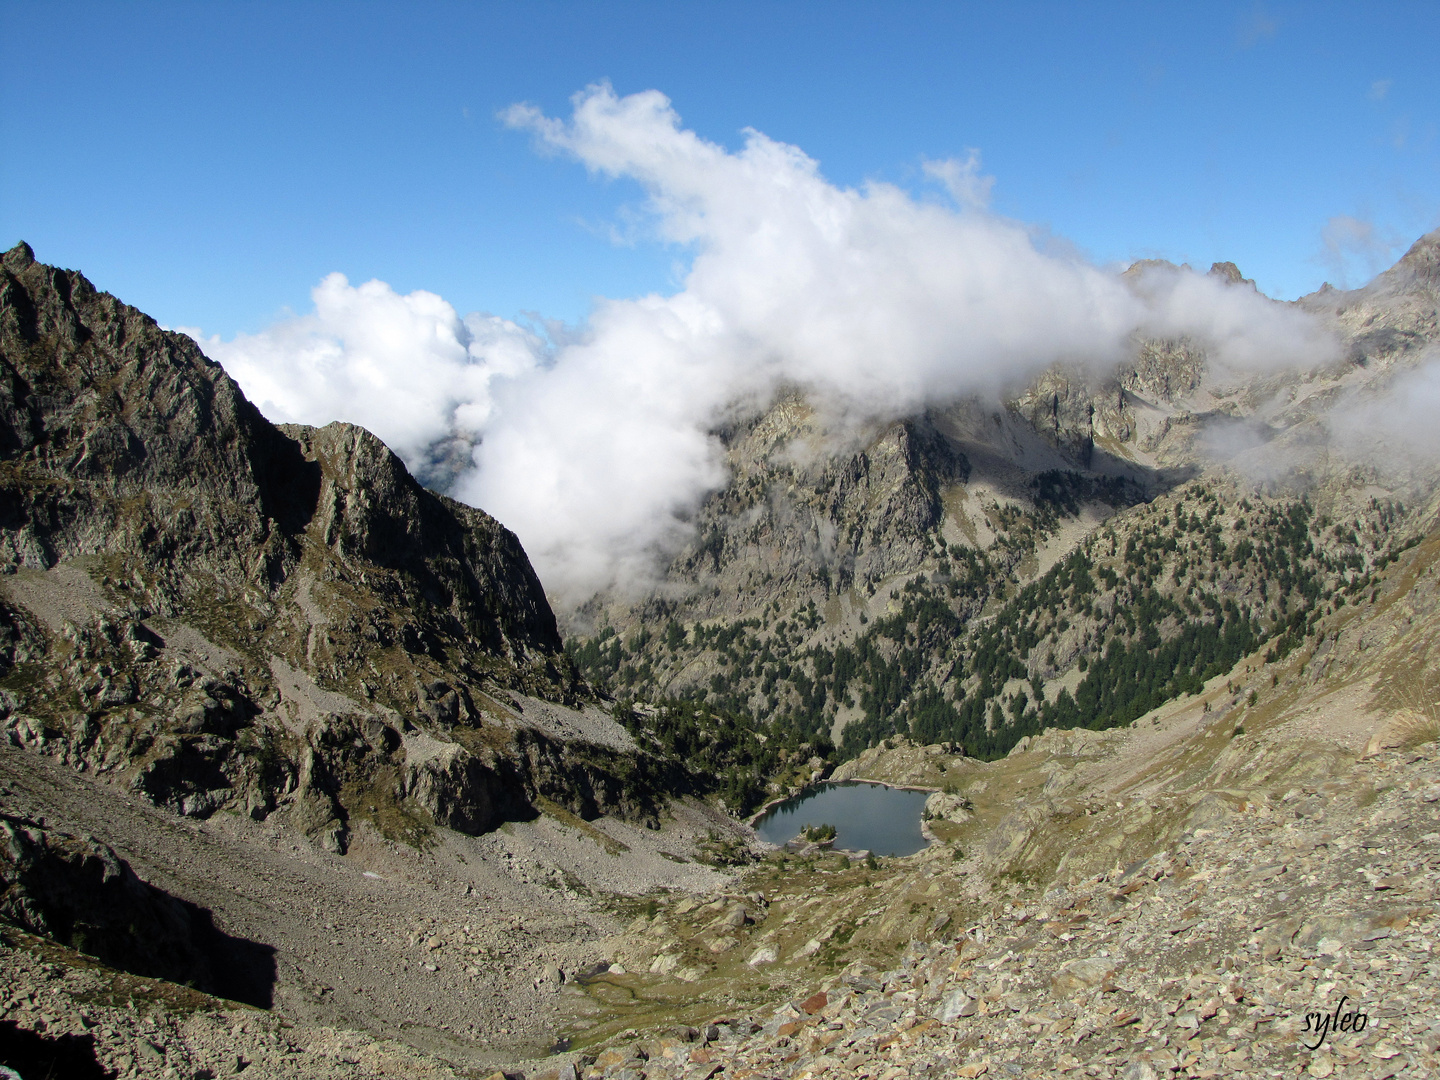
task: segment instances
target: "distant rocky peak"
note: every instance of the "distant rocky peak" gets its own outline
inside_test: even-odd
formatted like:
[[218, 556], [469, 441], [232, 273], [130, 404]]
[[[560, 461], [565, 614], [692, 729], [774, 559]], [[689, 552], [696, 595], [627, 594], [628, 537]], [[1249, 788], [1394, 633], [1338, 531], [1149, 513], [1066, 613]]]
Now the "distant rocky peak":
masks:
[[1142, 259], [1134, 262], [1122, 273], [1122, 278], [1136, 279], [1152, 272], [1175, 272], [1192, 269], [1188, 264], [1177, 265], [1167, 259]]
[[1427, 284], [1431, 287], [1440, 287], [1440, 227], [1417, 240], [1389, 273], [1401, 271], [1415, 281]]
[[[1194, 272], [1194, 268], [1187, 263], [1177, 264], [1165, 259], [1142, 259], [1134, 262], [1123, 272], [1122, 277], [1128, 279], [1136, 279], [1153, 272], [1174, 273], [1185, 271]], [[1258, 291], [1253, 279], [1245, 278], [1234, 261], [1213, 262], [1206, 276], [1219, 278], [1228, 284], [1245, 286]]]
[[1208, 272], [1208, 276], [1221, 278], [1229, 284], [1246, 286], [1253, 290], [1258, 292], [1254, 279], [1244, 278], [1235, 262], [1226, 261], [1222, 262], [1214, 262]]

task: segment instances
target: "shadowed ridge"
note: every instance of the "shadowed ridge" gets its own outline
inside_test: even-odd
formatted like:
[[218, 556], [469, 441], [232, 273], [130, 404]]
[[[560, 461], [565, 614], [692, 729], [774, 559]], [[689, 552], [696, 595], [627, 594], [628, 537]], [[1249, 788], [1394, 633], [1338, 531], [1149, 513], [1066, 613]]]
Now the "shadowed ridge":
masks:
[[343, 559], [375, 563], [411, 578], [409, 589], [439, 610], [454, 633], [466, 633], [506, 660], [557, 656], [561, 645], [544, 592], [518, 540], [488, 515], [426, 492], [376, 437], [350, 425], [278, 428], [264, 419], [233, 380], [186, 335], [164, 331], [148, 316], [93, 287], [83, 275], [38, 263], [23, 242], [4, 254], [0, 291], [0, 463], [8, 467], [0, 481], [0, 518], [12, 524], [0, 544], [0, 562], [45, 568], [75, 556], [152, 550], [173, 601], [181, 600], [196, 569], [231, 581], [279, 589], [304, 558], [302, 540], [323, 501], [326, 518], [318, 538]]

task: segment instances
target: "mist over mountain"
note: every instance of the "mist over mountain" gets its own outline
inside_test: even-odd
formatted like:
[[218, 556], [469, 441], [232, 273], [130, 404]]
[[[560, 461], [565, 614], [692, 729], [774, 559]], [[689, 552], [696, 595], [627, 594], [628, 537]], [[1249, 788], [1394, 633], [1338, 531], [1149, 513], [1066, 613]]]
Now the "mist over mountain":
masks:
[[[970, 368], [912, 365], [903, 386], [832, 339], [833, 371], [777, 330], [731, 367], [706, 358], [740, 338], [694, 295], [612, 305], [615, 327], [546, 346], [523, 327], [456, 315], [438, 298], [326, 281], [315, 314], [271, 333], [266, 370], [367, 400], [407, 358], [438, 376], [394, 395], [431, 484], [480, 483], [489, 445], [532, 446], [531, 497], [563, 508], [567, 484], [636, 459], [654, 469], [670, 519], [619, 546], [606, 531], [655, 500], [649, 492], [613, 511], [593, 545], [554, 548], [608, 584], [556, 614], [518, 539], [486, 513], [424, 488], [377, 436], [350, 424], [274, 426], [194, 343], [18, 245], [4, 255], [0, 295], [0, 964], [9, 986], [0, 1050], [142, 1076], [248, 1070], [310, 1078], [506, 1075], [674, 1078], [751, 1070], [798, 1078], [843, 1067], [981, 1076], [1000, 1063], [1117, 1077], [1204, 1060], [1324, 1074], [1370, 1050], [1351, 1030], [1322, 1055], [1294, 1037], [1317, 989], [1295, 975], [1323, 963], [1358, 1001], [1387, 1001], [1377, 1059], [1432, 1073], [1434, 980], [1418, 969], [1440, 888], [1429, 844], [1440, 728], [1440, 484], [1426, 409], [1435, 385], [1440, 234], [1429, 234], [1369, 286], [1276, 305], [1223, 262], [1204, 275], [1152, 262], [1115, 275], [1074, 265], [1060, 275], [1157, 317], [1117, 330], [1111, 349], [1015, 367], [993, 339], [974, 346]], [[832, 848], [823, 826], [779, 849], [759, 842], [743, 816], [828, 777], [921, 787], [927, 848], [901, 859]], [[639, 427], [603, 392], [621, 341], [636, 342]], [[527, 445], [507, 426], [515, 403], [579, 428]], [[696, 440], [690, 464], [655, 460], [654, 430]], [[548, 137], [597, 155], [586, 130], [524, 115]], [[545, 447], [579, 454], [566, 483], [545, 480]], [[694, 398], [667, 406], [658, 379], [679, 365]], [[965, 235], [969, 213], [899, 204]], [[367, 327], [362, 364], [333, 329], [356, 319]], [[838, 193], [863, 218], [877, 193]]]
[[[1047, 727], [1122, 725], [1263, 646], [1280, 657], [1304, 641], [1336, 594], [1355, 596], [1411, 532], [1430, 528], [1439, 475], [1420, 414], [1434, 373], [1437, 233], [1430, 235], [1370, 286], [1347, 293], [1325, 291], [1295, 303], [1335, 345], [1326, 363], [1303, 369], [1248, 370], [1220, 361], [1198, 337], [1131, 339], [1129, 360], [1109, 370], [1057, 363], [1001, 400], [976, 395], [928, 407], [847, 442], [826, 410], [797, 389], [759, 415], [720, 428], [730, 480], [694, 514], [695, 537], [668, 564], [660, 584], [640, 594], [621, 589], [603, 592], [566, 617], [570, 650], [593, 681], [634, 697], [698, 699], [794, 739], [834, 743], [848, 757], [896, 734], [959, 744], [980, 757], [994, 757]], [[1232, 289], [1247, 288], [1233, 265], [1211, 271]], [[1132, 268], [1131, 277], [1178, 272], [1154, 265]]]
[[522, 538], [553, 599], [568, 609], [605, 587], [640, 591], [655, 584], [661, 566], [695, 535], [691, 520], [701, 501], [728, 480], [718, 427], [762, 413], [781, 390], [796, 389], [824, 416], [828, 439], [853, 446], [872, 427], [972, 395], [992, 402], [1016, 393], [1053, 363], [1103, 376], [1131, 358], [1137, 339], [1190, 338], [1205, 349], [1213, 368], [1239, 374], [1324, 366], [1340, 356], [1337, 341], [1306, 309], [1272, 302], [1226, 276], [1155, 263], [1125, 275], [1098, 266], [985, 207], [990, 184], [976, 158], [928, 164], [934, 195], [920, 198], [881, 182], [842, 190], [802, 150], [750, 131], [741, 150], [731, 152], [686, 130], [667, 98], [655, 91], [621, 97], [600, 84], [577, 95], [568, 121], [520, 104], [504, 111], [505, 122], [533, 133], [541, 150], [574, 158], [599, 175], [635, 181], [646, 194], [644, 230], [675, 247], [686, 263], [680, 289], [672, 295], [599, 300], [588, 324], [543, 341], [533, 330], [484, 315], [464, 316], [430, 293], [396, 294], [380, 281], [356, 286], [333, 274], [314, 290], [315, 312], [228, 342], [199, 339], [273, 419], [321, 423], [341, 417], [371, 427], [423, 478], [495, 514]]

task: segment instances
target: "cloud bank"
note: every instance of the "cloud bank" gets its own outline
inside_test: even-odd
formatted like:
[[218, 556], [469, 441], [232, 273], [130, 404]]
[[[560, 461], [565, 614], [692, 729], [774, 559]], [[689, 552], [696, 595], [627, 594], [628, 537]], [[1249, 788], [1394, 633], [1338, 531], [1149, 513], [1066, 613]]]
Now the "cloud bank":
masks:
[[332, 273], [312, 290], [313, 313], [280, 321], [257, 335], [240, 335], [228, 342], [183, 327], [242, 387], [248, 396], [272, 422], [325, 423], [339, 418], [377, 432], [423, 482], [446, 488], [472, 467], [472, 452], [495, 412], [492, 385], [530, 371], [545, 358], [545, 343], [538, 335], [511, 322], [480, 313], [459, 317], [452, 306], [435, 294], [422, 291], [400, 296], [383, 282], [373, 281], [355, 287], [342, 274]]
[[1415, 364], [1396, 373], [1394, 377], [1362, 395], [1356, 394], [1339, 403], [1327, 419], [1338, 448], [1353, 458], [1375, 463], [1384, 474], [1396, 475], [1416, 470], [1434, 471], [1440, 461], [1440, 427], [1435, 420], [1440, 414], [1440, 350], [1432, 349], [1419, 357]]
[[992, 181], [980, 173], [979, 159], [926, 163], [925, 171], [953, 200], [921, 199], [887, 183], [837, 188], [801, 150], [751, 130], [734, 152], [684, 129], [669, 100], [655, 90], [623, 97], [601, 84], [576, 95], [569, 120], [520, 104], [501, 114], [507, 125], [531, 132], [543, 150], [573, 157], [596, 174], [639, 182], [656, 236], [689, 252], [689, 270], [676, 294], [602, 301], [581, 333], [553, 348], [520, 326], [481, 314], [462, 317], [433, 293], [396, 294], [380, 281], [356, 287], [334, 274], [316, 287], [314, 313], [281, 322], [259, 335], [202, 343], [272, 418], [320, 423], [343, 418], [372, 428], [425, 477], [451, 480], [451, 494], [487, 509], [518, 533], [554, 600], [574, 604], [604, 587], [648, 581], [661, 557], [686, 539], [690, 512], [726, 476], [714, 426], [738, 406], [759, 405], [781, 385], [800, 387], [841, 423], [893, 419], [931, 403], [1011, 388], [1058, 360], [1103, 368], [1126, 358], [1133, 335], [1189, 335], [1207, 343], [1215, 361], [1247, 369], [1330, 360], [1334, 347], [1304, 315], [1213, 277], [1165, 268], [1129, 280], [1038, 244], [1027, 227], [986, 210]]

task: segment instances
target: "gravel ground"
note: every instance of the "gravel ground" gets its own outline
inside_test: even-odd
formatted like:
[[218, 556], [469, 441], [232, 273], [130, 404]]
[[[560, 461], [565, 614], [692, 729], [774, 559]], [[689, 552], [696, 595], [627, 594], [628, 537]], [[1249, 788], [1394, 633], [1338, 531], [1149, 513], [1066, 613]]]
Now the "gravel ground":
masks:
[[[957, 934], [916, 938], [883, 973], [859, 962], [812, 987], [815, 992], [753, 1015], [717, 1016], [701, 1045], [672, 1038], [616, 1046], [581, 1071], [584, 1077], [631, 1080], [697, 1076], [896, 1079], [920, 1076], [1088, 1076], [1148, 1080], [1164, 1077], [1432, 1077], [1440, 1067], [1440, 968], [1436, 961], [1436, 903], [1440, 896], [1440, 755], [1433, 743], [1414, 752], [1389, 752], [1357, 762], [1348, 775], [1316, 786], [1251, 796], [1222, 823], [1194, 830], [1145, 861], [1051, 891], [1031, 904], [1006, 903]], [[1315, 1031], [1320, 1015], [1350, 1019], [1343, 1030]]]
[[[568, 984], [571, 973], [606, 962], [626, 922], [616, 913], [614, 897], [663, 889], [711, 891], [729, 879], [693, 861], [696, 841], [712, 830], [736, 827], [704, 806], [679, 804], [662, 829], [654, 831], [603, 820], [593, 824], [544, 816], [475, 837], [437, 829], [425, 851], [393, 843], [362, 827], [344, 858], [326, 852], [273, 819], [263, 824], [223, 812], [203, 822], [176, 817], [109, 785], [26, 751], [0, 747], [0, 808], [63, 832], [104, 839], [149, 883], [210, 910], [221, 931], [275, 948], [274, 1012], [308, 1030], [351, 1029], [398, 1042], [471, 1070], [547, 1055], [558, 1032], [593, 1006]], [[8, 947], [0, 955], [6, 986], [25, 986], [34, 952]]]

